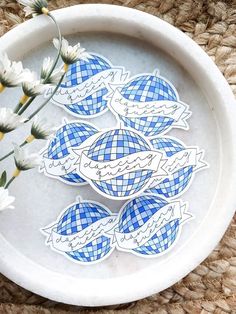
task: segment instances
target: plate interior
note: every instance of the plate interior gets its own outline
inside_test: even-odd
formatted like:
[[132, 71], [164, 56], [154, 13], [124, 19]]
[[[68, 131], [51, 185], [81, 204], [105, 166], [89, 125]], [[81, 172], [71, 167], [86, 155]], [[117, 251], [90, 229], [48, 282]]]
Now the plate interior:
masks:
[[[63, 256], [53, 251], [44, 244], [45, 238], [38, 230], [54, 221], [63, 209], [75, 201], [75, 199], [79, 194], [85, 200], [95, 200], [107, 206], [111, 211], [117, 212], [125, 202], [109, 200], [99, 195], [88, 185], [81, 187], [70, 186], [56, 180], [48, 178], [34, 170], [22, 174], [12, 185], [10, 189], [11, 193], [16, 196], [15, 209], [6, 211], [1, 213], [0, 226], [1, 233], [14, 248], [33, 261], [50, 270], [58, 272], [65, 276], [72, 276], [79, 279], [96, 278], [100, 279], [122, 277], [149, 267], [163, 263], [169, 258], [173, 258], [177, 250], [189, 241], [207, 215], [218, 183], [220, 160], [219, 141], [217, 133], [217, 121], [211, 110], [207, 101], [197, 84], [191, 77], [177, 62], [164, 52], [140, 40], [108, 33], [85, 33], [66, 37], [72, 43], [81, 42], [81, 45], [91, 52], [99, 53], [111, 61], [113, 65], [123, 66], [133, 74], [152, 72], [158, 68], [161, 75], [171, 81], [178, 91], [181, 100], [190, 105], [190, 109], [193, 113], [188, 122], [190, 127], [189, 131], [179, 130], [171, 130], [168, 135], [176, 136], [187, 145], [196, 145], [205, 150], [205, 160], [210, 164], [210, 168], [201, 172], [197, 173], [189, 190], [181, 196], [184, 201], [188, 201], [190, 205], [189, 210], [196, 218], [187, 223], [182, 230], [178, 243], [170, 252], [162, 256], [147, 260], [130, 254], [114, 251], [107, 260], [95, 265], [83, 266], [72, 263]], [[44, 56], [54, 56], [56, 52], [50, 41], [38, 47], [21, 57], [25, 66], [35, 70], [39, 68]], [[77, 120], [61, 108], [50, 104], [41, 112], [40, 117], [45, 116], [56, 125], [60, 124], [64, 116], [69, 120]], [[9, 151], [9, 143], [14, 142], [21, 143], [31, 127], [28, 125], [15, 134], [9, 135], [1, 144], [1, 155]], [[116, 119], [110, 112], [106, 113], [98, 117], [85, 120], [93, 123], [99, 128], [116, 126]], [[21, 89], [9, 89], [1, 95], [1, 105], [14, 107], [21, 94]], [[13, 159], [9, 158], [4, 164], [10, 174], [14, 168]], [[32, 151], [37, 150], [45, 145], [45, 142], [38, 142], [30, 145]], [[32, 105], [32, 109], [42, 102], [44, 98], [38, 98], [36, 102]]]

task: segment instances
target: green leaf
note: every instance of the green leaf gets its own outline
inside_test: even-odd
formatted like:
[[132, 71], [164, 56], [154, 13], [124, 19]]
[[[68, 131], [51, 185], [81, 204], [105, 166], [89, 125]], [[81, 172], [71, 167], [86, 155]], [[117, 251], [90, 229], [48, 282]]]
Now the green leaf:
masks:
[[0, 179], [0, 187], [4, 187], [6, 183], [7, 179], [7, 175], [6, 171], [4, 171], [1, 176]]

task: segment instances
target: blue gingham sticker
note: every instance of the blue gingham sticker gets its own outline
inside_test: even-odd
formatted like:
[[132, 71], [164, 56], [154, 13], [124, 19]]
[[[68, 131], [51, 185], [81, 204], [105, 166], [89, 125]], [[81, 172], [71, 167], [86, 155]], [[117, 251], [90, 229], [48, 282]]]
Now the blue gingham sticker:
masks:
[[183, 224], [194, 217], [188, 212], [188, 204], [178, 200], [170, 202], [155, 195], [142, 195], [129, 201], [123, 206], [119, 215], [117, 228], [115, 226], [114, 239], [117, 249], [123, 251], [128, 252], [143, 257], [156, 257], [168, 252], [173, 247], [181, 233], [181, 229]]
[[62, 213], [55, 222], [41, 229], [41, 231], [46, 237], [46, 245], [56, 252], [63, 255], [73, 262], [84, 265], [90, 265], [101, 261], [107, 258], [111, 254], [115, 247], [113, 243], [114, 231], [113, 231], [117, 222], [117, 214], [112, 214], [105, 206], [93, 201], [83, 201], [79, 199], [76, 202], [68, 206]]
[[190, 186], [195, 174], [199, 171], [207, 168], [210, 166], [203, 160], [204, 156], [204, 151], [199, 149], [197, 146], [191, 146], [187, 147], [180, 141], [172, 137], [159, 137], [151, 140], [152, 146], [156, 149], [163, 152], [167, 159], [167, 161], [163, 167], [168, 175], [156, 177], [154, 176], [149, 188], [146, 192], [156, 193], [161, 196], [168, 198], [179, 196], [188, 190]]
[[116, 89], [111, 96], [108, 103], [110, 110], [116, 115], [118, 119], [122, 121], [124, 126], [135, 129], [143, 134], [147, 137], [150, 137], [165, 133], [172, 128], [179, 128], [188, 130], [188, 125], [187, 120], [190, 116], [189, 106], [181, 101], [180, 101], [178, 93], [174, 86], [166, 79], [159, 75], [156, 70], [155, 74], [146, 73], [135, 76], [127, 83], [122, 87]]
[[[107, 96], [111, 93], [112, 89], [111, 86], [119, 86], [125, 83], [129, 74], [123, 67], [114, 66], [104, 57], [94, 53], [90, 53], [88, 60], [80, 60], [74, 64], [70, 65], [66, 75], [65, 80], [52, 98], [51, 102], [61, 107], [71, 114], [77, 117], [88, 118], [94, 117], [104, 113], [107, 109]], [[45, 97], [49, 97], [51, 95], [53, 88], [51, 88], [45, 93]]]
[[68, 122], [64, 117], [64, 122], [62, 126], [59, 127], [53, 139], [49, 140], [45, 148], [43, 148], [41, 152], [42, 158], [42, 164], [40, 167], [39, 171], [44, 173], [46, 176], [57, 179], [71, 185], [82, 185], [87, 183], [80, 175], [74, 165], [74, 159], [70, 152], [70, 148], [81, 147], [85, 147], [91, 144], [98, 133], [97, 128], [91, 124], [86, 122], [78, 121], [72, 121]]
[[167, 161], [162, 159], [163, 155], [161, 151], [154, 150], [150, 142], [134, 130], [128, 129], [118, 129], [118, 128], [99, 132], [100, 133], [88, 149], [75, 148], [70, 151], [76, 161], [76, 154], [78, 160], [75, 165], [79, 166], [77, 170], [81, 177], [85, 180], [100, 194], [111, 199], [128, 199], [137, 196], [143, 191], [148, 188], [151, 179], [154, 174], [157, 176], [164, 176], [166, 173], [161, 166]]

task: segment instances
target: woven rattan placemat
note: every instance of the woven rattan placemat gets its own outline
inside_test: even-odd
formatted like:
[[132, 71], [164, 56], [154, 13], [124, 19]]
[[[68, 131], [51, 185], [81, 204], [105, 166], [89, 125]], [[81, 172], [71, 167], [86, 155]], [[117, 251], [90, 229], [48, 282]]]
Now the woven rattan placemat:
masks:
[[[4, 277], [0, 275], [0, 313], [38, 314], [61, 313], [91, 313], [95, 310], [102, 314], [109, 313], [118, 313], [122, 314], [135, 313], [158, 313], [162, 314], [169, 313], [173, 314], [192, 313], [236, 313], [236, 215], [227, 232], [221, 242], [204, 262], [185, 278], [168, 289], [151, 297], [133, 303], [100, 309], [86, 309], [57, 303], [33, 294], [19, 287]], [[52, 0], [49, 8], [54, 9], [82, 3], [109, 3], [131, 7], [158, 16], [182, 30], [202, 47], [215, 61], [236, 94], [236, 1], [192, 0], [156, 0], [150, 1], [136, 0], [79, 1], [73, 0]], [[24, 14], [18, 4], [12, 0], [0, 0], [0, 36], [19, 23], [24, 22]]]

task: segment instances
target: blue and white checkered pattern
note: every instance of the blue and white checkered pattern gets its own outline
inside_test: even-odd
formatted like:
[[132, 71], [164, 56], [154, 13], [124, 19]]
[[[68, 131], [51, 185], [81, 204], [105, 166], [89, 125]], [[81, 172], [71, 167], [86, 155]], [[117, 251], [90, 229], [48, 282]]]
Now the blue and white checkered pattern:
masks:
[[[91, 146], [87, 153], [88, 157], [95, 161], [113, 161], [131, 154], [139, 152], [144, 151], [150, 150], [149, 144], [139, 135], [130, 130], [120, 129], [116, 129], [103, 133]], [[93, 181], [93, 183], [99, 190], [108, 195], [116, 197], [124, 197], [129, 196], [141, 190], [144, 185], [148, 182], [152, 175], [152, 171], [148, 170], [141, 170], [133, 172], [127, 174], [121, 175], [109, 180], [97, 181]]]
[[[101, 72], [106, 70], [111, 69], [111, 65], [105, 60], [98, 55], [92, 54], [88, 61], [80, 60], [74, 64], [70, 65], [68, 71], [66, 75], [65, 82], [60, 86], [63, 88], [73, 87], [78, 85], [89, 79], [91, 77]], [[103, 97], [109, 92], [107, 88], [104, 87], [99, 90], [84, 98], [81, 102], [77, 103], [73, 103], [69, 105], [64, 106], [74, 114], [83, 115], [93, 115], [102, 112], [107, 106], [107, 100]]]
[[[135, 78], [128, 83], [122, 88], [121, 93], [123, 97], [129, 100], [137, 102], [144, 102], [159, 101], [164, 100], [177, 101], [176, 93], [169, 83], [163, 79], [153, 75], [144, 75]], [[150, 137], [161, 133], [165, 131], [173, 124], [174, 120], [171, 118], [163, 116], [156, 116], [136, 118], [129, 118], [121, 116], [119, 117], [124, 123], [125, 126], [133, 128], [141, 132], [146, 136]]]
[[171, 126], [174, 121], [172, 118], [161, 116], [144, 117], [138, 118], [129, 118], [122, 116], [119, 115], [120, 119], [124, 122], [125, 127], [130, 127], [139, 131], [145, 135], [145, 136], [150, 137], [160, 134], [166, 130]]
[[163, 252], [167, 250], [173, 243], [176, 239], [179, 229], [179, 221], [180, 220], [177, 219], [173, 220], [168, 223], [163, 227], [144, 245], [134, 250], [137, 253], [148, 255], [155, 255]]
[[[132, 200], [126, 205], [121, 216], [118, 224], [118, 228], [119, 232], [126, 233], [130, 233], [137, 230], [142, 226], [159, 210], [164, 206], [168, 204], [168, 202], [160, 197], [152, 195], [143, 195]], [[164, 226], [153, 236], [143, 245], [133, 250], [133, 251], [142, 255], [155, 255], [160, 253], [168, 249], [172, 244], [175, 240], [179, 229], [179, 221], [180, 220], [176, 219], [169, 222]]]
[[91, 54], [91, 57], [88, 57], [89, 61], [81, 60], [69, 66], [64, 83], [61, 85], [64, 87], [72, 87], [80, 84], [85, 81], [92, 76], [93, 76], [103, 71], [111, 68], [111, 64], [110, 64], [105, 60], [99, 56], [95, 54]]
[[[97, 204], [90, 202], [84, 202], [75, 204], [66, 210], [57, 225], [57, 233], [64, 235], [72, 235], [86, 228], [97, 221], [110, 215], [103, 207]], [[111, 240], [105, 236], [101, 236], [96, 239], [92, 241], [79, 250], [71, 252], [65, 253], [70, 257], [78, 261], [87, 263], [96, 261], [102, 258], [108, 254], [111, 249], [110, 242]]]
[[[186, 188], [190, 182], [193, 172], [193, 166], [187, 166], [173, 173], [153, 187], [153, 186], [146, 192], [149, 192], [165, 196], [167, 198], [174, 197], [183, 192]], [[151, 139], [151, 143], [155, 149], [158, 149], [165, 153], [166, 157], [170, 157], [180, 151], [184, 150], [186, 148], [175, 140], [168, 138], [157, 138], [152, 140]]]
[[[66, 124], [58, 129], [53, 140], [49, 144], [47, 153], [47, 157], [56, 160], [65, 157], [69, 155], [69, 148], [73, 147], [77, 147], [81, 145], [84, 141], [97, 132], [95, 128], [88, 124], [79, 122], [75, 122]], [[72, 172], [60, 177], [67, 182], [74, 183], [82, 183], [86, 181], [80, 177], [76, 172]]]
[[65, 107], [75, 114], [83, 115], [87, 115], [88, 116], [97, 114], [101, 112], [106, 109], [107, 105], [107, 101], [104, 97], [108, 92], [108, 88], [102, 88], [91, 95], [87, 97], [79, 103], [76, 103], [72, 105], [65, 105]]

